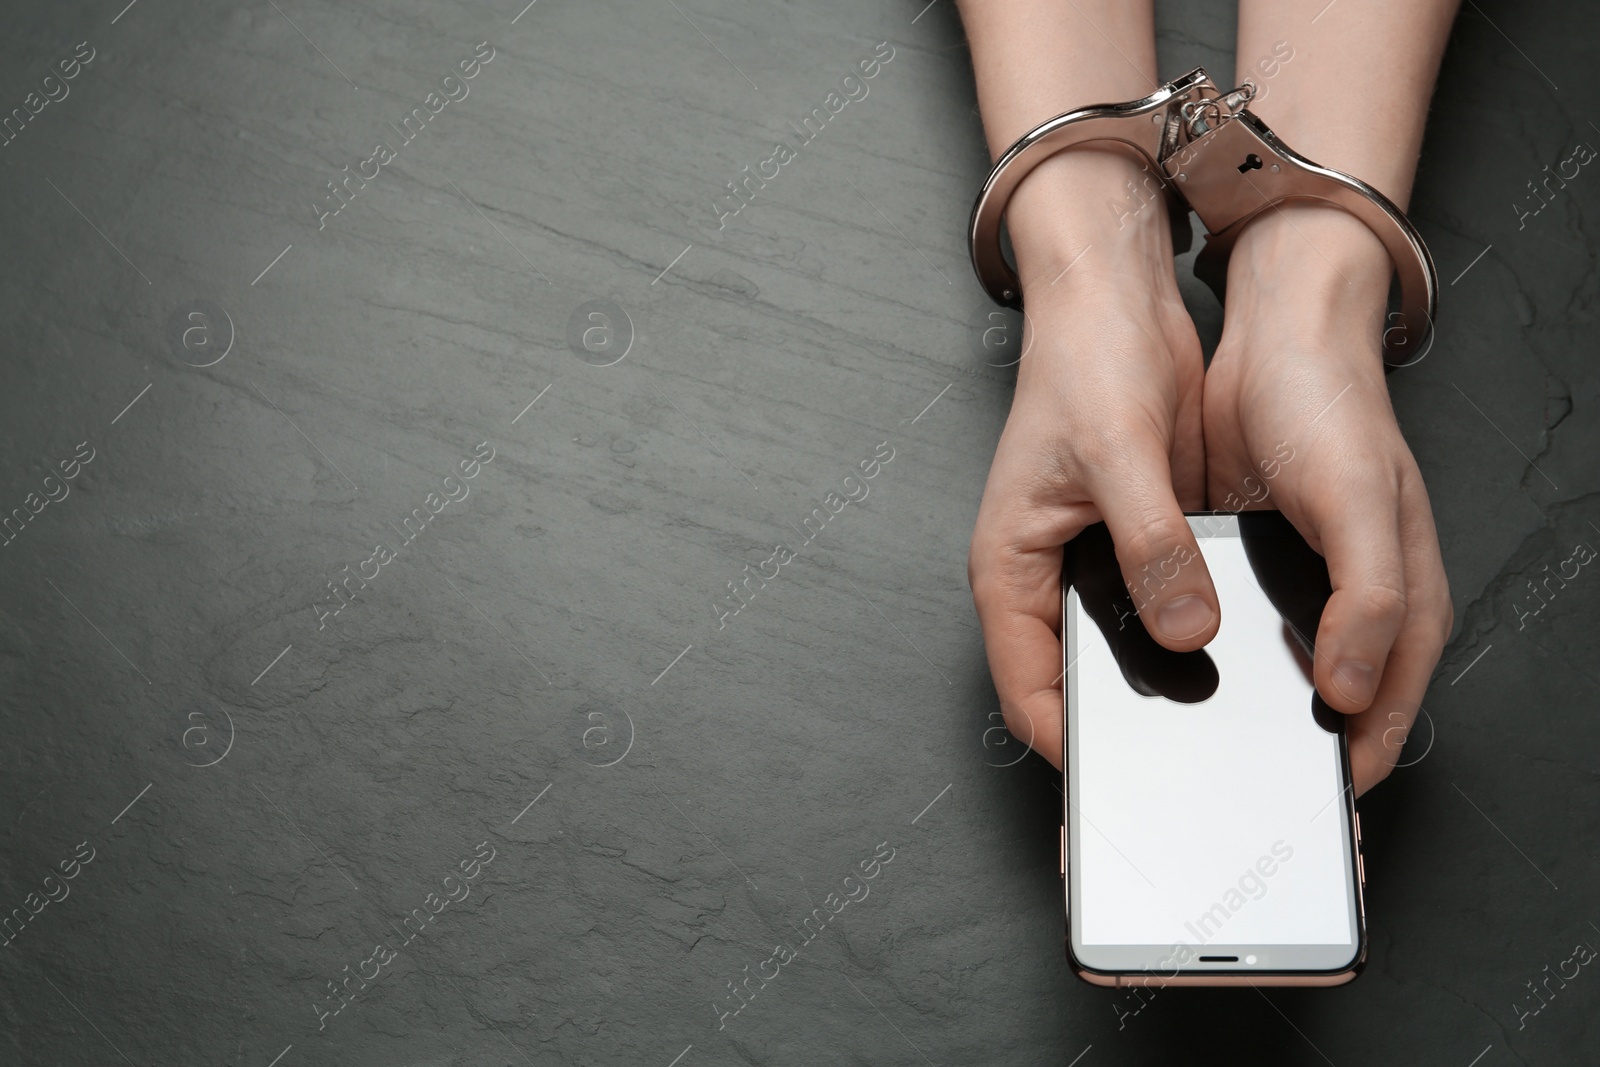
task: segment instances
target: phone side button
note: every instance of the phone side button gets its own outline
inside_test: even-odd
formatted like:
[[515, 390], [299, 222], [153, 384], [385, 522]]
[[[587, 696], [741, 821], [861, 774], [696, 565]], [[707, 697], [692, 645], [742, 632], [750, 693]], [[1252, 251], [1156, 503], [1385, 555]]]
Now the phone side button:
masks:
[[1365, 887], [1367, 883], [1364, 871], [1364, 857], [1358, 853], [1358, 871], [1360, 878], [1361, 885]]
[[1065, 874], [1065, 827], [1064, 824], [1060, 827], [1060, 870], [1061, 876], [1064, 880]]
[[1362, 841], [1361, 828], [1359, 815], [1358, 811], [1355, 815], [1355, 830], [1356, 840], [1359, 848]]

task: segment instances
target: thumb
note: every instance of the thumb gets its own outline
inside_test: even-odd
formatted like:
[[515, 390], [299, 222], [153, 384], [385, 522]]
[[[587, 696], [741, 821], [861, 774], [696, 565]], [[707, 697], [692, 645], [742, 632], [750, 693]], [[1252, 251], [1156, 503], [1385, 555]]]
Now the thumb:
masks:
[[1096, 505], [1112, 537], [1123, 578], [1139, 616], [1152, 638], [1172, 651], [1190, 651], [1202, 647], [1214, 637], [1221, 622], [1217, 596], [1196, 539], [1175, 497], [1168, 459], [1153, 440], [1123, 462], [1102, 470], [1092, 486]]

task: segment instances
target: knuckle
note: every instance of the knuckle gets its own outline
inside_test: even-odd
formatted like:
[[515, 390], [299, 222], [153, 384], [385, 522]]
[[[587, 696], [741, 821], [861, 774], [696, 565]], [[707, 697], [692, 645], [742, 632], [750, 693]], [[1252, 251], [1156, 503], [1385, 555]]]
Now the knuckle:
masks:
[[973, 602], [980, 626], [992, 625], [996, 610], [999, 605], [999, 597], [993, 583], [985, 578], [981, 573], [969, 579]]
[[1378, 448], [1349, 457], [1349, 465], [1334, 479], [1341, 491], [1340, 495], [1357, 494], [1356, 499], [1395, 501], [1400, 499], [1405, 478], [1400, 468], [1384, 455], [1384, 449]]
[[1002, 701], [1002, 720], [1012, 736], [1031, 747], [1037, 731], [1031, 718], [1017, 700]]
[[1365, 586], [1359, 593], [1359, 603], [1364, 614], [1373, 619], [1396, 624], [1403, 622], [1407, 614], [1408, 600], [1404, 588], [1397, 583], [1389, 582], [1377, 582]]
[[1005, 628], [1016, 616], [1031, 614], [1032, 598], [1036, 591], [1033, 584], [1036, 577], [1025, 555], [1008, 541], [995, 542], [986, 541], [973, 545], [969, 552], [969, 584], [980, 623], [988, 634], [991, 627]]
[[1453, 602], [1447, 590], [1441, 590], [1438, 595], [1436, 617], [1439, 622], [1439, 641], [1441, 648], [1447, 643], [1454, 628], [1455, 616]]
[[1158, 566], [1169, 560], [1180, 565], [1193, 555], [1193, 550], [1188, 548], [1185, 530], [1181, 532], [1175, 522], [1165, 516], [1147, 521], [1124, 537], [1118, 546], [1120, 555], [1128, 566]]
[[1103, 420], [1096, 420], [1075, 438], [1072, 450], [1080, 463], [1090, 470], [1104, 470], [1119, 465], [1126, 451], [1126, 444], [1123, 436]]
[[985, 526], [980, 524], [974, 531], [969, 544], [967, 564], [968, 581], [976, 599], [983, 595], [993, 584], [1002, 545]]
[[1154, 596], [1180, 577], [1187, 565], [1197, 558], [1197, 554], [1169, 522], [1157, 522], [1141, 529], [1126, 538], [1118, 548], [1125, 584], [1137, 595]]

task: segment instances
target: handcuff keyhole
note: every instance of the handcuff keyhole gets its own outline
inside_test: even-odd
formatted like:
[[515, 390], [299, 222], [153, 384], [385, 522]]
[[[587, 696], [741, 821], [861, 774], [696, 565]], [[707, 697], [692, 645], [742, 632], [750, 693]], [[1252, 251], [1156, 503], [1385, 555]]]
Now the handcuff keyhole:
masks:
[[1245, 173], [1251, 170], [1259, 169], [1264, 165], [1262, 160], [1256, 153], [1250, 153], [1246, 158], [1237, 168], [1240, 173]]

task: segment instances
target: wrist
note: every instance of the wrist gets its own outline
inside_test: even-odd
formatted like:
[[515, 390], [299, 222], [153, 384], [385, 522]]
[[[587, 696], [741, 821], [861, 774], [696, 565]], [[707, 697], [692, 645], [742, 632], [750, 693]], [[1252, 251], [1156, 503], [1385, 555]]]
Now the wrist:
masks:
[[1019, 396], [1040, 388], [1060, 390], [1059, 372], [1076, 373], [1086, 365], [1104, 367], [1109, 349], [1121, 354], [1121, 361], [1141, 359], [1151, 374], [1169, 373], [1181, 366], [1197, 389], [1203, 364], [1200, 344], [1180, 294], [1174, 269], [1172, 233], [1165, 185], [1134, 149], [1098, 142], [1058, 153], [1034, 167], [1014, 191], [1006, 216], [1031, 336], [1050, 340], [1031, 346], [1020, 364], [1016, 388]]
[[1073, 148], [1044, 160], [1020, 183], [1007, 207], [1006, 220], [1025, 301], [1068, 292], [1091, 293], [1110, 299], [1160, 293], [1177, 296], [1168, 201], [1162, 179], [1132, 150], [1109, 144]]
[[[1236, 241], [1229, 258], [1224, 336], [1217, 355], [1238, 350], [1269, 353], [1282, 345], [1333, 347], [1361, 361], [1380, 360], [1367, 348], [1380, 349], [1393, 267], [1383, 244], [1360, 220], [1330, 205], [1303, 202], [1280, 205], [1249, 222]], [[1373, 344], [1352, 346], [1343, 342], [1355, 333], [1368, 336]], [[1250, 345], [1233, 344], [1242, 334], [1251, 337]], [[1341, 339], [1338, 345], [1326, 345], [1330, 338]]]
[[1293, 202], [1276, 206], [1246, 224], [1235, 243], [1228, 262], [1228, 301], [1231, 307], [1237, 297], [1259, 304], [1265, 298], [1280, 306], [1291, 306], [1309, 300], [1347, 314], [1385, 308], [1394, 267], [1382, 242], [1359, 219], [1336, 207], [1313, 202]]

